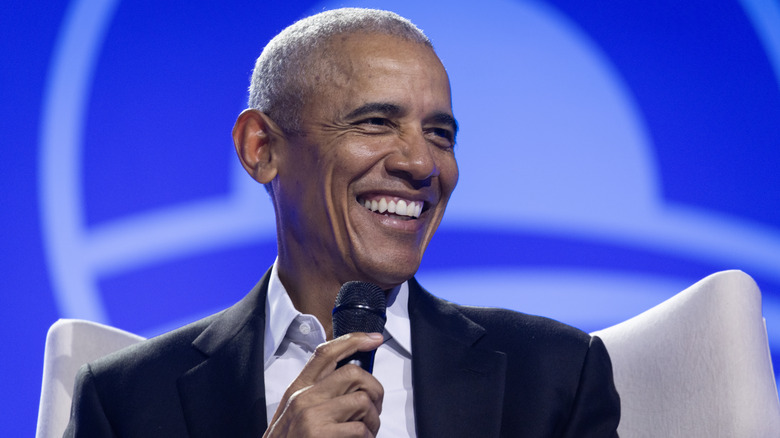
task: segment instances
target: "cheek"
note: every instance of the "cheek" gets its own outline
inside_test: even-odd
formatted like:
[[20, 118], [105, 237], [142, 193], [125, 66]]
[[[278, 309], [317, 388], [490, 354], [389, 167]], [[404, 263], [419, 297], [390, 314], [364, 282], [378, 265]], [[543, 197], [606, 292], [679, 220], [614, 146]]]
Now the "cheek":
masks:
[[442, 188], [449, 195], [455, 188], [459, 179], [459, 171], [456, 159], [453, 154], [450, 154], [442, 161], [440, 177], [442, 181]]
[[348, 194], [349, 183], [354, 177], [354, 169], [347, 157], [337, 156], [322, 165], [324, 167], [321, 184], [325, 184], [324, 191], [335, 197], [340, 197]]
[[366, 139], [362, 141], [356, 141], [342, 145], [338, 153], [329, 158], [328, 165], [334, 180], [342, 184], [347, 184], [358, 179], [375, 170], [382, 157], [389, 153], [386, 142], [376, 141], [371, 141], [371, 139]]

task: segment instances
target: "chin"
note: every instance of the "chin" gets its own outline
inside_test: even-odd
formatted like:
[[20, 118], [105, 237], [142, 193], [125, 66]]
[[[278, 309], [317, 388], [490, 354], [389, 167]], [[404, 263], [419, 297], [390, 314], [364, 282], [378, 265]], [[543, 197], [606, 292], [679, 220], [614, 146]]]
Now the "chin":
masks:
[[351, 251], [345, 254], [352, 271], [358, 278], [345, 279], [371, 282], [385, 289], [390, 289], [408, 280], [414, 276], [420, 266], [424, 249], [420, 247], [419, 242], [412, 244], [401, 245], [375, 239], [374, 244], [370, 248], [365, 245], [353, 245]]
[[410, 264], [406, 263], [387, 263], [379, 266], [375, 265], [362, 271], [366, 277], [366, 281], [376, 284], [385, 290], [390, 289], [412, 278], [419, 267], [419, 263]]

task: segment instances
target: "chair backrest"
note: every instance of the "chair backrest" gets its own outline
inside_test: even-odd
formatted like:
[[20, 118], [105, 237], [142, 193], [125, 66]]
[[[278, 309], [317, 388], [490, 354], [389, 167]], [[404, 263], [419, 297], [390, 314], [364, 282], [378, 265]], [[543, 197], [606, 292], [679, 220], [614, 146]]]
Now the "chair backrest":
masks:
[[143, 340], [140, 336], [108, 326], [92, 322], [72, 319], [60, 319], [54, 323], [48, 331], [45, 347], [42, 386], [36, 435], [37, 438], [62, 437], [68, 422], [75, 378], [80, 366], [115, 351]]
[[769, 350], [765, 324], [762, 316], [760, 291], [751, 277], [740, 271], [724, 271], [709, 276], [657, 306], [627, 321], [594, 333], [604, 341], [612, 359], [616, 386], [621, 396], [622, 414], [619, 431], [621, 438], [652, 437], [780, 437], [780, 405]]

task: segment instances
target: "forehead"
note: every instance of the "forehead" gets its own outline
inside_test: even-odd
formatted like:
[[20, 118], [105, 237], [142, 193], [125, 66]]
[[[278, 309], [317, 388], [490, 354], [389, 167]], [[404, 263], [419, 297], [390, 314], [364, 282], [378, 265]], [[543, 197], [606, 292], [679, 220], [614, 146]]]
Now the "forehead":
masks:
[[324, 45], [312, 67], [313, 87], [311, 91], [314, 99], [323, 98], [334, 104], [343, 101], [372, 99], [413, 97], [424, 98], [431, 104], [450, 106], [449, 80], [442, 64], [433, 50], [424, 44], [396, 36], [371, 33], [354, 33], [334, 36]]

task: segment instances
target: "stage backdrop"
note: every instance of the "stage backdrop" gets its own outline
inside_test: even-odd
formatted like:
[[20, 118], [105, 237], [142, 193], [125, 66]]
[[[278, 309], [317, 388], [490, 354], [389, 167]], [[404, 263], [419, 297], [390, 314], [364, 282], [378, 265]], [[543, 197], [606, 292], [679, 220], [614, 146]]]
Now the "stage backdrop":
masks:
[[274, 220], [265, 192], [238, 165], [229, 135], [236, 115], [244, 108], [253, 61], [274, 33], [306, 14], [344, 4], [388, 8], [409, 17], [430, 35], [451, 76], [455, 114], [462, 126], [456, 151], [462, 176], [439, 233], [435, 236], [418, 277], [433, 292], [460, 303], [501, 306], [551, 316], [589, 331], [615, 324], [655, 305], [708, 274], [722, 269], [742, 269], [754, 277], [764, 292], [764, 311], [776, 365], [780, 350], [780, 3], [769, 0], [725, 0], [717, 2], [445, 1], [360, 2], [63, 0], [42, 2], [5, 1], [0, 21], [2, 129], [2, 317], [5, 357], [1, 363], [4, 436], [31, 436], [36, 418], [45, 332], [57, 318], [86, 318], [150, 336], [226, 307], [245, 294], [275, 259]]

